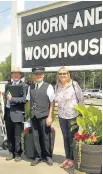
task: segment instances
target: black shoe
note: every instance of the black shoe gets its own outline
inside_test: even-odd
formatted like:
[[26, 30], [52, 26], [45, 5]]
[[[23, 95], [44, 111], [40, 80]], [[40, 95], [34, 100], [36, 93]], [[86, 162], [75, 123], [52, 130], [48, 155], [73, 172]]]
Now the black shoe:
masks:
[[42, 158], [42, 162], [46, 162], [47, 160], [44, 158]]
[[7, 161], [13, 160], [14, 158], [14, 157], [13, 153], [10, 152], [8, 156], [6, 158]]
[[31, 166], [35, 166], [41, 162], [41, 159], [39, 158], [34, 158], [36, 159], [32, 161], [30, 165]]
[[15, 162], [20, 162], [21, 161], [21, 157], [20, 156], [16, 156], [18, 157], [15, 157]]
[[53, 165], [53, 161], [50, 157], [46, 157], [46, 161], [49, 166], [52, 166]]

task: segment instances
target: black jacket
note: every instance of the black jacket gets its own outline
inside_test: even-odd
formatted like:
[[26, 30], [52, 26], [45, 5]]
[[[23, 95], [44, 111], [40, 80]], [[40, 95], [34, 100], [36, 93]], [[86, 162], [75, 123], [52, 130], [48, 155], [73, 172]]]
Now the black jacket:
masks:
[[[26, 97], [27, 93], [28, 85], [21, 81], [20, 82], [18, 85], [22, 85], [23, 87], [23, 96], [21, 97], [12, 97], [12, 99], [10, 101], [10, 116], [13, 122], [22, 122], [24, 121], [25, 107], [24, 108], [26, 101]], [[4, 121], [6, 118], [6, 108], [7, 100], [8, 86], [13, 84], [11, 82], [7, 84], [5, 88], [5, 104], [4, 113], [5, 111], [4, 117]]]

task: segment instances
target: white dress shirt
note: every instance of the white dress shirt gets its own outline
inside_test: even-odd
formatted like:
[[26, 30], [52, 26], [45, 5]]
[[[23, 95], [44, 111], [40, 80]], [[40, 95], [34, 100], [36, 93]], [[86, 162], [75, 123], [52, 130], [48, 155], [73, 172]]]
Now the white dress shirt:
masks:
[[[49, 99], [50, 103], [51, 101], [52, 103], [55, 98], [54, 90], [51, 84], [50, 83], [47, 89], [47, 95]], [[30, 100], [30, 86], [29, 86], [27, 95], [26, 100]], [[40, 88], [43, 83], [43, 81], [39, 83], [38, 82], [38, 90]], [[35, 90], [37, 85], [37, 84], [35, 84]]]

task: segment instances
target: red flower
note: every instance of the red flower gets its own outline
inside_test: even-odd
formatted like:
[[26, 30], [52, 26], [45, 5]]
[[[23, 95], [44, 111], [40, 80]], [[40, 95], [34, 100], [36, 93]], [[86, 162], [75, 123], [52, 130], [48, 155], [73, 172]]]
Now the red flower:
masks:
[[81, 139], [84, 140], [87, 138], [86, 132], [85, 134], [84, 132], [81, 136]]
[[81, 139], [81, 135], [79, 133], [75, 133], [74, 136], [75, 139], [80, 140]]
[[24, 131], [24, 133], [29, 133], [29, 128], [26, 128]]

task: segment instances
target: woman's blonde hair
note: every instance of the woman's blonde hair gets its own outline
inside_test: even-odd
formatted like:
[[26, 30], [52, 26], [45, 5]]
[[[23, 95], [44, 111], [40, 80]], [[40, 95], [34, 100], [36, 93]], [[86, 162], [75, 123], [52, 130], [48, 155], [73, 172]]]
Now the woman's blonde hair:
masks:
[[61, 83], [60, 79], [59, 81], [59, 77], [58, 74], [59, 76], [59, 71], [63, 69], [64, 70], [68, 73], [68, 82], [70, 78], [70, 74], [68, 69], [64, 66], [62, 66], [57, 72], [57, 84]]

